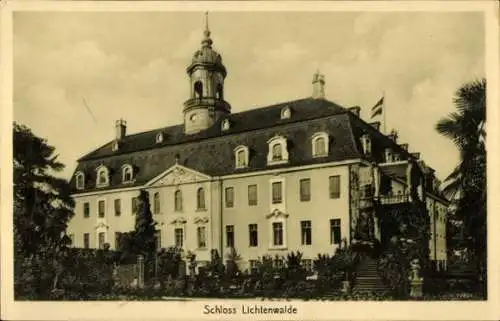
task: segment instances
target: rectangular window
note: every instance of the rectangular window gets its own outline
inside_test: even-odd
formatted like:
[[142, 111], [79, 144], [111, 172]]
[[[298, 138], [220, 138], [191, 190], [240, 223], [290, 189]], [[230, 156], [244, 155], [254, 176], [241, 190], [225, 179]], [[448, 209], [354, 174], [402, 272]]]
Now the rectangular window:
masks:
[[258, 229], [257, 224], [249, 224], [249, 245], [250, 247], [254, 247], [258, 246]]
[[206, 227], [204, 226], [200, 226], [198, 227], [197, 228], [197, 238], [198, 248], [202, 249], [205, 248], [206, 248]]
[[84, 204], [83, 202], [83, 206], [84, 218], [89, 218], [90, 216], [90, 206], [89, 202], [85, 202]]
[[248, 205], [251, 206], [256, 206], [257, 204], [257, 185], [249, 185], [248, 188]]
[[226, 225], [226, 246], [231, 248], [234, 247], [234, 226], [232, 225]]
[[121, 246], [121, 242], [122, 234], [121, 232], [115, 232], [115, 248], [116, 250], [120, 250]]
[[156, 249], [161, 249], [162, 245], [161, 247], [161, 230], [156, 230], [155, 233]]
[[331, 219], [330, 222], [330, 243], [333, 244], [340, 244], [341, 242], [341, 220], [339, 219]]
[[89, 233], [84, 233], [83, 236], [84, 249], [85, 248], [87, 249], [90, 248], [90, 235]]
[[279, 246], [283, 245], [283, 223], [279, 222], [274, 222], [272, 226], [273, 226], [273, 245], [275, 246]]
[[234, 205], [234, 188], [232, 187], [227, 187], [225, 190], [225, 204], [227, 208], [232, 208]]
[[98, 247], [99, 249], [103, 249], [105, 242], [105, 233], [103, 232], [99, 232], [98, 235]]
[[301, 179], [300, 182], [300, 201], [310, 201], [310, 179]]
[[181, 228], [177, 228], [174, 230], [175, 240], [175, 247], [180, 248], [184, 247], [183, 246], [183, 229]]
[[313, 269], [313, 261], [310, 259], [306, 259], [302, 260], [302, 265], [306, 271], [312, 271]]
[[338, 175], [334, 176], [330, 176], [329, 179], [329, 190], [330, 198], [334, 199], [336, 198], [340, 198], [340, 176]]
[[133, 197], [131, 201], [131, 210], [133, 215], [137, 213], [137, 205], [138, 199], [137, 197]]
[[311, 245], [312, 235], [311, 221], [307, 220], [309, 221], [301, 221], [301, 239], [302, 245]]
[[282, 203], [282, 182], [273, 182], [272, 185], [272, 202], [273, 204], [277, 204]]
[[99, 200], [98, 203], [98, 214], [99, 218], [103, 218], [105, 215], [105, 201], [103, 200]]
[[121, 214], [121, 200], [119, 199], [115, 199], [114, 204], [115, 216], [120, 216]]

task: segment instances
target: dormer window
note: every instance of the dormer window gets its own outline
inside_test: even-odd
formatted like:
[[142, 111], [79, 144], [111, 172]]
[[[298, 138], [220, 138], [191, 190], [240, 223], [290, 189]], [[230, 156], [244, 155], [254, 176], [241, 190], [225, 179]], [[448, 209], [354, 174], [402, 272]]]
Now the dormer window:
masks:
[[222, 131], [225, 131], [229, 129], [230, 128], [230, 124], [229, 120], [225, 119], [224, 119], [221, 124], [221, 127]]
[[162, 132], [161, 132], [157, 134], [156, 137], [155, 142], [158, 143], [162, 143], [164, 139], [164, 136]]
[[283, 107], [281, 110], [281, 119], [289, 119], [291, 116], [291, 112], [290, 107], [286, 106], [288, 107]]
[[385, 151], [385, 162], [388, 163], [392, 162], [393, 161], [393, 157], [392, 150], [390, 148], [386, 148]]
[[238, 168], [245, 168], [248, 166], [249, 152], [248, 147], [241, 145], [237, 146], [234, 150], [235, 154], [235, 160], [236, 162], [235, 167]]
[[117, 151], [119, 148], [119, 142], [115, 140], [112, 144], [112, 151]]
[[75, 179], [76, 184], [76, 188], [80, 190], [85, 188], [85, 178], [84, 173], [80, 171], [76, 175], [76, 181]]
[[271, 165], [287, 163], [288, 162], [288, 158], [287, 141], [285, 137], [281, 136], [275, 136], [267, 142], [269, 146], [268, 157], [268, 164]]
[[319, 133], [314, 134], [312, 138], [312, 153], [313, 157], [321, 157], [328, 156], [329, 150], [329, 138], [327, 133], [323, 132], [319, 132]]
[[109, 186], [109, 171], [107, 167], [102, 165], [96, 169], [97, 171], [97, 181], [96, 183], [97, 187]]
[[370, 155], [371, 153], [371, 139], [369, 135], [366, 134], [361, 137], [361, 141], [363, 150], [363, 153], [366, 155]]
[[126, 183], [127, 182], [131, 182], [133, 178], [133, 168], [131, 165], [127, 164], [122, 167], [122, 182]]

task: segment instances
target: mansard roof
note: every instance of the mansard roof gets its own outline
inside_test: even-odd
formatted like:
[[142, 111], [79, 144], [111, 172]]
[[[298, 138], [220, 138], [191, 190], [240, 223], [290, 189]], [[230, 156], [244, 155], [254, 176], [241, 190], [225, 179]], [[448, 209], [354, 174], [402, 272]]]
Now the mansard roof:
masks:
[[[110, 186], [98, 190], [135, 186], [144, 184], [178, 162], [179, 164], [211, 176], [216, 176], [257, 171], [272, 168], [279, 168], [363, 158], [359, 138], [366, 133], [372, 137], [372, 146], [374, 161], [383, 156], [383, 150], [388, 147], [401, 154], [403, 159], [411, 156], [387, 137], [346, 109], [328, 100], [307, 98], [228, 115], [206, 130], [195, 134], [184, 135], [183, 125], [177, 125], [127, 136], [120, 142], [120, 149], [113, 151], [111, 141], [79, 159], [76, 171], [86, 172], [85, 190], [74, 191], [79, 193], [95, 190], [95, 167], [104, 164], [110, 169]], [[287, 137], [290, 160], [287, 164], [268, 166], [267, 161], [268, 146], [266, 141], [277, 135]], [[328, 133], [330, 138], [329, 156], [322, 158], [312, 157], [311, 136], [319, 131]], [[249, 147], [249, 164], [245, 169], [235, 169], [234, 147], [241, 145]], [[134, 166], [134, 182], [126, 184], [122, 183], [120, 169], [123, 164], [130, 164]], [[288, 107], [293, 111], [290, 118], [280, 119], [282, 107]], [[219, 123], [227, 118], [233, 126], [223, 132]], [[158, 144], [155, 139], [158, 132], [162, 132], [165, 138]]]

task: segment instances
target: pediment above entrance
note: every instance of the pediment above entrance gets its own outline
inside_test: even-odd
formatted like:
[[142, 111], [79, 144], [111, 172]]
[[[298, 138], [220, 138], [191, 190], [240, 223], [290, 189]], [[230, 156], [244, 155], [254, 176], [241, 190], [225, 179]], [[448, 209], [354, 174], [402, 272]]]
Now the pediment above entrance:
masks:
[[202, 182], [210, 180], [210, 176], [204, 174], [181, 165], [176, 164], [161, 174], [154, 178], [145, 185], [148, 186], [167, 186]]

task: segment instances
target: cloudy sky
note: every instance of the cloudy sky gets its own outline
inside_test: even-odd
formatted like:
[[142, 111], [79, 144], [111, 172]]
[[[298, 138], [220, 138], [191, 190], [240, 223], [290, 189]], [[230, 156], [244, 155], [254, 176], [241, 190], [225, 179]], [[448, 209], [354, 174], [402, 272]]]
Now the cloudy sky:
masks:
[[[412, 152], [419, 151], [428, 164], [435, 168], [439, 177], [444, 178], [458, 160], [458, 154], [453, 145], [435, 132], [435, 125], [440, 118], [453, 111], [452, 96], [462, 83], [485, 76], [484, 28], [482, 13], [338, 12], [211, 12], [209, 16], [214, 48], [221, 53], [228, 72], [225, 95], [234, 112], [310, 96], [312, 75], [319, 68], [326, 78], [326, 97], [346, 107], [361, 105], [363, 118], [368, 119], [370, 109], [385, 91], [387, 128], [397, 128], [402, 142], [408, 142]], [[199, 48], [204, 22], [204, 12], [107, 12], [15, 12], [14, 17], [14, 119], [32, 128], [34, 133], [45, 138], [56, 147], [67, 168], [62, 175], [69, 178], [75, 166], [77, 158], [114, 138], [114, 121], [122, 116], [128, 123], [128, 134], [182, 122], [182, 104], [188, 97], [188, 80], [185, 70], [195, 50]], [[92, 110], [95, 120], [85, 107], [83, 97]]]

